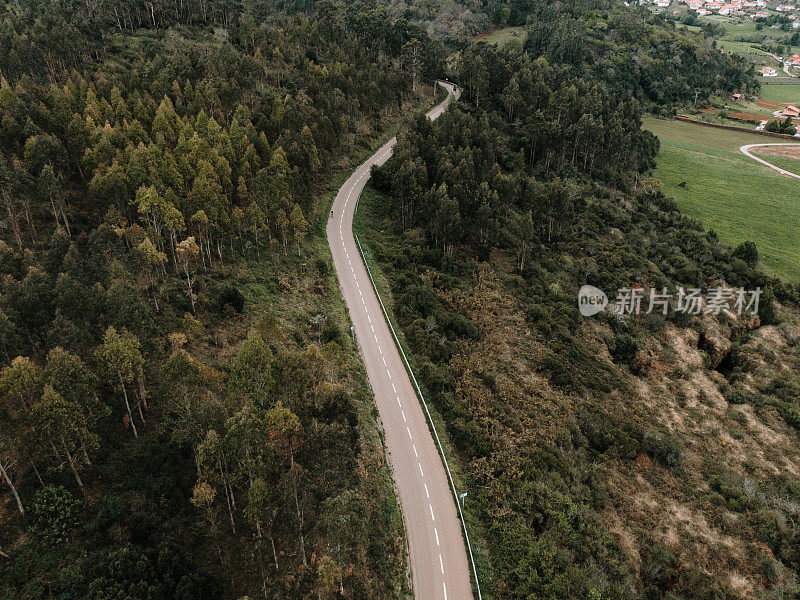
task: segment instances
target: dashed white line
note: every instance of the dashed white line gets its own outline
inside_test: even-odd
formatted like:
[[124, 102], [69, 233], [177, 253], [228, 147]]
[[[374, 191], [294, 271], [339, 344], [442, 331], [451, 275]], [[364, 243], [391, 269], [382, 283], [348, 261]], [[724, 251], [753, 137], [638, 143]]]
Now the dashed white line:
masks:
[[387, 365], [385, 358], [386, 357], [381, 357], [383, 362], [386, 367]]
[[409, 427], [406, 427], [407, 431], [408, 434], [410, 439], [413, 440], [412, 434], [411, 433]]
[[424, 483], [425, 493], [426, 491], [426, 496], [429, 500], [430, 498], [430, 497], [427, 485], [428, 484]]
[[387, 374], [389, 377], [391, 381], [392, 376], [391, 378], [391, 374], [389, 370], [387, 368]]
[[415, 455], [415, 457], [418, 457], [418, 453], [416, 448], [414, 444], [412, 444], [412, 447], [414, 451]]
[[447, 600], [447, 591], [446, 584], [447, 583], [443, 582], [443, 588], [444, 596], [444, 600]]
[[397, 391], [393, 382], [392, 381], [392, 386], [394, 393], [397, 393]]
[[397, 402], [400, 407], [402, 407], [402, 404], [399, 397], [400, 396], [396, 397]]
[[424, 477], [424, 473], [420, 462], [418, 462], [418, 466], [422, 477]]
[[405, 414], [403, 410], [401, 410], [401, 412], [404, 422], [408, 422], [407, 421]]
[[440, 546], [439, 538], [438, 533], [438, 528], [435, 527], [434, 529], [436, 540], [436, 542], [437, 546]]
[[441, 573], [444, 574], [444, 572], [442, 556], [443, 555], [439, 554], [440, 566]]
[[435, 517], [434, 512], [432, 506], [433, 505], [429, 503], [429, 507], [432, 520], [433, 521], [435, 521]]

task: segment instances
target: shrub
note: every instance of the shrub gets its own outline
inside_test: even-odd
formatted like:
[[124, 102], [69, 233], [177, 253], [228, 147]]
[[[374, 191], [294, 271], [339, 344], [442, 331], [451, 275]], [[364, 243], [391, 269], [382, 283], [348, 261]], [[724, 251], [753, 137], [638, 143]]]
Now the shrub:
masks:
[[758, 312], [761, 324], [764, 325], [768, 325], [777, 324], [778, 320], [774, 304], [774, 293], [771, 287], [767, 287], [763, 292], [760, 299], [759, 312]]
[[683, 456], [683, 452], [677, 440], [665, 437], [660, 434], [653, 432], [647, 432], [643, 434], [642, 443], [642, 448], [647, 454], [667, 468], [672, 469], [676, 467], [681, 463]]
[[745, 241], [737, 246], [731, 253], [733, 257], [741, 259], [751, 267], [755, 267], [757, 265], [759, 258], [759, 254], [755, 243], [751, 241]]
[[218, 291], [216, 295], [216, 301], [217, 307], [220, 312], [224, 312], [227, 305], [237, 313], [242, 313], [244, 309], [245, 300], [244, 296], [238, 288], [232, 283], [225, 283]]
[[671, 550], [665, 546], [658, 544], [653, 546], [642, 562], [642, 579], [659, 589], [664, 590], [670, 586], [675, 580], [677, 575], [674, 565], [675, 558]]
[[615, 363], [631, 364], [639, 349], [639, 343], [634, 337], [626, 333], [615, 334], [613, 347], [611, 349], [611, 354]]
[[79, 525], [80, 517], [81, 501], [75, 499], [69, 491], [62, 486], [55, 486], [49, 485], [36, 492], [30, 506], [31, 523], [32, 527], [43, 540], [50, 544], [56, 544], [67, 540], [73, 530]]

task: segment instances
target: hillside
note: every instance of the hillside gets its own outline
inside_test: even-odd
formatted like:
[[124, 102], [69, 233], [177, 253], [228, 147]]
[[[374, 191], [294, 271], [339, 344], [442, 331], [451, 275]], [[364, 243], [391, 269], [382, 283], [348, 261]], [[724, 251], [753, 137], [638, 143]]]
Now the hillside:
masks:
[[[607, 0], [542, 1], [338, 3], [328, 0], [54, 3], [25, 0], [4, 5], [0, 39], [0, 599], [408, 598], [412, 588], [405, 533], [373, 399], [333, 269], [324, 229], [333, 195], [356, 165], [399, 131], [395, 157], [375, 172], [359, 207], [357, 223], [436, 415], [465, 503], [485, 599], [790, 598], [798, 594], [799, 410], [797, 285], [775, 278], [776, 267], [748, 238], [730, 247], [682, 213], [654, 174], [660, 141], [641, 126], [643, 109], [666, 114], [699, 98], [757, 89], [750, 62], [719, 52], [713, 39], [638, 8]], [[761, 290], [757, 312], [697, 313], [580, 316], [576, 298], [586, 283], [616, 299], [617, 290]], [[462, 86], [461, 103], [433, 124], [420, 115], [435, 102], [431, 81], [444, 76]], [[509, 25], [520, 28], [512, 42], [473, 41], [476, 35]]]
[[[445, 424], [470, 497], [466, 507], [485, 550], [483, 572], [492, 598], [727, 598], [792, 597], [797, 591], [798, 452], [798, 288], [763, 275], [752, 243], [732, 249], [682, 215], [651, 174], [659, 143], [641, 128], [636, 102], [620, 102], [601, 84], [559, 77], [559, 68], [541, 60], [519, 59], [513, 49], [484, 51], [483, 61], [496, 65], [492, 87], [432, 125], [421, 121], [399, 139], [396, 157], [374, 176], [374, 189], [361, 201], [359, 230], [390, 288], [392, 309], [414, 358], [419, 378]], [[762, 291], [758, 312], [709, 313], [707, 302], [694, 314], [677, 311], [647, 311], [648, 290], [717, 289], [723, 286]], [[619, 289], [641, 287], [645, 293], [641, 314], [582, 316], [577, 307], [578, 289], [586, 283], [604, 290], [613, 304]], [[528, 135], [536, 122], [560, 123], [546, 137]], [[560, 135], [574, 126], [594, 127], [591, 137]], [[459, 75], [469, 93], [469, 73]]]

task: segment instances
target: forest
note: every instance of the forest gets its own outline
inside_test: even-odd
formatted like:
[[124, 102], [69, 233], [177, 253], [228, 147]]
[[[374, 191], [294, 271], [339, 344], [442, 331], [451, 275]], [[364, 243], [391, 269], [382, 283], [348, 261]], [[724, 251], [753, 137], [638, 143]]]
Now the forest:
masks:
[[[793, 365], [791, 321], [799, 290], [762, 274], [753, 247], [730, 249], [680, 214], [652, 175], [659, 140], [640, 127], [642, 110], [666, 112], [700, 94], [757, 88], [751, 68], [715, 49], [713, 41], [641, 10], [605, 0], [406, 3], [202, 0], [197, 2], [23, 0], [4, 6], [0, 34], [0, 600], [60, 598], [410, 598], [404, 534], [375, 408], [332, 268], [323, 228], [332, 191], [358, 160], [400, 129], [396, 157], [375, 173], [360, 225], [392, 288], [395, 312], [470, 490], [468, 517], [475, 524], [482, 582], [492, 598], [718, 598], [797, 593], [796, 479], [768, 474], [771, 457], [745, 468], [715, 456], [698, 466], [696, 430], [667, 428], [658, 410], [648, 415], [642, 393], [717, 381], [702, 397], [740, 407], [739, 431], [756, 410], [783, 444], [798, 425], [797, 377], [778, 381], [754, 347], [762, 334], [783, 340], [772, 359]], [[574, 310], [574, 290], [585, 282], [607, 289], [634, 282], [698, 286], [712, 280], [767, 289], [760, 322], [719, 325], [705, 321], [582, 322]], [[726, 554], [701, 541], [671, 545], [647, 530], [645, 515], [635, 511], [619, 482], [641, 475], [656, 498], [679, 498], [700, 488], [710, 527], [725, 528], [736, 551]], [[448, 76], [465, 90], [460, 104], [434, 124], [417, 115], [434, 101], [431, 82]], [[527, 27], [526, 43], [498, 50], [471, 37], [508, 23]], [[668, 345], [692, 338], [701, 363], [690, 370]], [[743, 574], [745, 594], [733, 594], [724, 569]]]
[[278, 13], [247, 15], [229, 2], [189, 3], [184, 8], [115, 2], [81, 4], [29, 2], [3, 14], [0, 38], [0, 204], [0, 478], [4, 492], [0, 523], [0, 598], [167, 598], [228, 597], [398, 597], [405, 587], [402, 525], [382, 451], [370, 394], [353, 345], [318, 228], [330, 182], [344, 166], [390, 130], [413, 106], [430, 101], [428, 85], [412, 91], [417, 79], [440, 67], [442, 49], [411, 25], [385, 22], [374, 10], [348, 14], [333, 5], [320, 6], [313, 18]]

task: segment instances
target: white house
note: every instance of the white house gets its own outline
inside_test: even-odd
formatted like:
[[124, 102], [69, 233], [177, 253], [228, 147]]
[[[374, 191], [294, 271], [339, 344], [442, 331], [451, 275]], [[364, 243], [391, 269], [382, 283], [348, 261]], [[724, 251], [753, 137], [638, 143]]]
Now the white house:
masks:
[[763, 68], [759, 70], [759, 72], [762, 76], [767, 77], [775, 77], [777, 76], [777, 72], [775, 68], [769, 67], [763, 67]]

